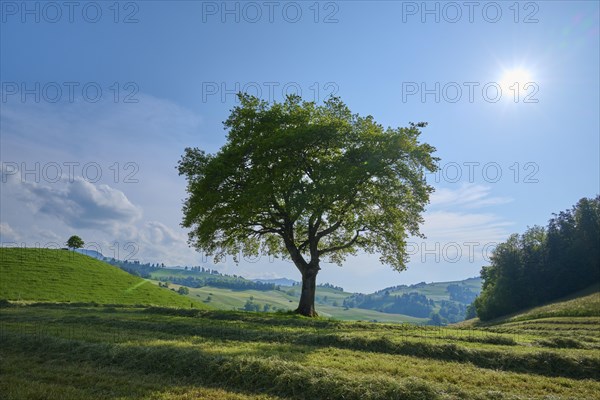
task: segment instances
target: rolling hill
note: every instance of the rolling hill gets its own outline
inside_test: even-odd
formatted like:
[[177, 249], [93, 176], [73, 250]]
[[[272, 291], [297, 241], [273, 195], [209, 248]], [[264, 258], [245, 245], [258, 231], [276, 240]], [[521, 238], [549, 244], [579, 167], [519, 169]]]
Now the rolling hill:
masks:
[[[190, 288], [188, 296], [192, 299], [203, 302], [219, 310], [243, 310], [248, 301], [257, 306], [259, 311], [263, 311], [266, 304], [269, 311], [288, 311], [296, 309], [299, 299], [300, 287], [283, 287], [279, 290], [260, 291], [256, 290], [239, 290], [224, 288], [216, 288], [209, 286], [198, 288]], [[346, 308], [342, 306], [343, 300], [352, 294], [328, 288], [317, 287], [317, 310], [320, 316], [328, 318], [334, 318], [339, 320], [407, 323], [424, 324], [429, 320], [425, 318], [416, 318], [411, 316], [400, 314], [385, 313], [374, 310], [355, 308]], [[179, 285], [171, 284], [168, 286], [178, 289]]]
[[475, 277], [460, 281], [438, 282], [427, 283], [423, 282], [412, 285], [401, 285], [381, 290], [383, 291], [388, 290], [391, 295], [396, 295], [407, 294], [412, 292], [416, 292], [422, 294], [435, 301], [450, 300], [448, 287], [455, 285], [459, 285], [472, 292], [478, 294], [480, 293], [482, 286], [482, 279], [479, 277]]
[[[454, 323], [464, 320], [468, 306], [481, 291], [482, 282], [480, 278], [470, 278], [462, 281], [440, 282], [393, 286], [368, 294], [346, 292], [343, 288], [327, 283], [319, 283], [315, 299], [320, 315], [343, 320], [366, 320], [376, 322], [406, 322], [424, 324], [443, 324]], [[106, 261], [136, 276], [153, 280], [157, 285], [159, 280], [177, 290], [182, 286], [189, 288], [189, 297], [197, 301], [201, 301], [217, 309], [226, 310], [269, 311], [287, 311], [295, 309], [299, 300], [300, 288], [299, 283], [288, 279], [258, 279], [250, 280], [241, 276], [224, 274], [207, 266], [166, 267], [162, 264], [155, 264], [106, 259]]]
[[210, 308], [201, 302], [197, 302], [166, 289], [160, 288], [144, 279], [131, 275], [118, 268], [96, 259], [73, 251], [35, 248], [1, 248], [0, 253], [0, 299], [16, 301], [60, 302], [92, 302], [100, 304], [135, 304], [193, 308]]

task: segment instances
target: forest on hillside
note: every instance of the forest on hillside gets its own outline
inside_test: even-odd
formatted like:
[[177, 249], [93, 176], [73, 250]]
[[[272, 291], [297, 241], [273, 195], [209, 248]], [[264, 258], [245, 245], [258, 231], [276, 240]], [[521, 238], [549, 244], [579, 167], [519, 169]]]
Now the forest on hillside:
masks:
[[491, 258], [491, 265], [482, 268], [481, 275], [484, 281], [482, 293], [475, 299], [474, 309], [481, 320], [488, 320], [551, 301], [585, 288], [600, 281], [600, 195], [593, 198], [583, 198], [570, 209], [554, 214], [546, 227], [538, 226], [529, 227], [523, 234], [514, 234], [496, 248]]

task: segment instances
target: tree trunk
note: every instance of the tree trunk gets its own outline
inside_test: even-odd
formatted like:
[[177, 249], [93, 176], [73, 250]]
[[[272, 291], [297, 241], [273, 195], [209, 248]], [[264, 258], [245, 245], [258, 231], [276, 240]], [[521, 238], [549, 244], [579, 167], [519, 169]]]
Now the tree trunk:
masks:
[[307, 268], [302, 274], [302, 288], [300, 300], [299, 305], [295, 312], [305, 316], [314, 317], [318, 316], [314, 306], [315, 299], [316, 285], [316, 279], [319, 268]]

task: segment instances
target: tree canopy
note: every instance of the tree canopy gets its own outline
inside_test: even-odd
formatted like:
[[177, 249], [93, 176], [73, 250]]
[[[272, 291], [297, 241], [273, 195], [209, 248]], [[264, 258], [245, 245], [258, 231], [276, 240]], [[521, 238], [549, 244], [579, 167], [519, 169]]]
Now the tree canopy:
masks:
[[405, 246], [408, 235], [421, 236], [419, 229], [423, 212], [433, 188], [426, 183], [425, 171], [436, 171], [435, 147], [419, 142], [420, 129], [427, 125], [419, 123], [400, 128], [384, 128], [370, 116], [364, 117], [352, 113], [339, 98], [331, 98], [322, 105], [304, 101], [299, 96], [288, 96], [285, 102], [271, 104], [245, 94], [239, 94], [240, 105], [235, 107], [224, 124], [229, 131], [225, 145], [214, 155], [197, 148], [187, 148], [178, 165], [179, 173], [187, 178], [188, 198], [184, 201], [182, 226], [190, 228], [189, 239], [191, 245], [219, 260], [226, 255], [256, 256], [260, 253], [290, 258], [302, 274], [303, 286], [298, 313], [314, 316], [314, 287], [321, 260], [341, 264], [345, 258], [361, 249], [369, 253], [379, 252], [381, 261], [400, 271], [404, 269], [407, 258]]
[[70, 237], [67, 242], [67, 246], [70, 248], [76, 249], [80, 248], [84, 246], [84, 242], [79, 236], [75, 235], [74, 235]]

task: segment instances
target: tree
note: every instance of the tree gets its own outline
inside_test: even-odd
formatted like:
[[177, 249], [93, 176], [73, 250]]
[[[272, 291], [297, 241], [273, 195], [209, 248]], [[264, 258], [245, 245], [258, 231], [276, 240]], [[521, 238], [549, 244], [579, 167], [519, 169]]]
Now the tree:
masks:
[[443, 318], [441, 317], [439, 313], [435, 313], [435, 312], [431, 314], [430, 318], [427, 323], [429, 325], [431, 325], [438, 326], [444, 325], [448, 322]]
[[69, 248], [76, 249], [80, 248], [84, 246], [84, 242], [79, 236], [75, 235], [74, 235], [70, 237], [67, 242], [67, 245]]
[[254, 300], [248, 299], [243, 308], [243, 310], [248, 311], [254, 311], [256, 312], [260, 311], [260, 306], [257, 304], [252, 301]]
[[379, 252], [381, 261], [400, 271], [404, 270], [407, 257], [405, 247], [408, 234], [421, 237], [419, 230], [423, 212], [433, 188], [426, 183], [425, 171], [436, 171], [435, 147], [417, 141], [425, 123], [411, 124], [407, 127], [386, 129], [370, 116], [364, 117], [352, 113], [339, 98], [331, 98], [319, 106], [312, 102], [304, 102], [297, 96], [288, 96], [285, 102], [270, 104], [247, 94], [239, 94], [240, 105], [235, 107], [224, 124], [229, 131], [226, 144], [215, 154], [208, 154], [197, 148], [186, 148], [178, 165], [179, 173], [187, 178], [187, 197], [184, 203], [182, 227], [190, 228], [188, 243], [219, 261], [229, 253], [237, 263], [237, 255], [256, 256], [261, 252], [291, 259], [302, 276], [302, 289], [297, 312], [306, 316], [317, 316], [314, 306], [316, 279], [322, 260], [341, 265], [347, 256], [362, 250], [368, 253]]
[[189, 290], [188, 288], [184, 286], [180, 286], [177, 291], [178, 293], [182, 295], [186, 295], [189, 294]]

